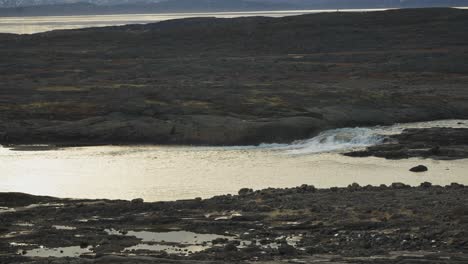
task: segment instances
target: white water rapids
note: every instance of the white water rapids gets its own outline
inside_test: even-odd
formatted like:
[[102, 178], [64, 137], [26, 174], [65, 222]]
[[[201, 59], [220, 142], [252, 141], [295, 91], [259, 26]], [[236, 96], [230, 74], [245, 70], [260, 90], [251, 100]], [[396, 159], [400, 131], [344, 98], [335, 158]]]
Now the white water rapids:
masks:
[[263, 144], [259, 147], [283, 150], [288, 154], [308, 154], [330, 152], [336, 151], [341, 152], [354, 149], [358, 149], [382, 143], [386, 136], [389, 135], [401, 133], [404, 129], [411, 128], [449, 127], [458, 128], [468, 127], [468, 121], [460, 120], [443, 120], [439, 121], [423, 122], [401, 124], [390, 126], [360, 127], [350, 128], [343, 128], [327, 130], [314, 137], [309, 139], [296, 141], [291, 144]]

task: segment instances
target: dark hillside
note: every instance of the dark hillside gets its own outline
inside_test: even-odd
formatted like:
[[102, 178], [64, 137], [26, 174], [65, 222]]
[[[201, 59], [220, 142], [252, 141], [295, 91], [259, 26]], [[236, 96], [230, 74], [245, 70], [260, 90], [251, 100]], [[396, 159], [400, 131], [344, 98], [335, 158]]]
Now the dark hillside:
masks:
[[0, 134], [3, 142], [70, 142], [87, 144], [108, 142], [117, 143], [149, 142], [154, 143], [237, 144], [288, 141], [313, 135], [321, 130], [334, 127], [381, 124], [449, 118], [468, 118], [468, 11], [452, 9], [413, 9], [365, 13], [330, 13], [279, 18], [191, 19], [168, 21], [155, 24], [59, 31], [25, 36], [0, 35], [0, 88]]

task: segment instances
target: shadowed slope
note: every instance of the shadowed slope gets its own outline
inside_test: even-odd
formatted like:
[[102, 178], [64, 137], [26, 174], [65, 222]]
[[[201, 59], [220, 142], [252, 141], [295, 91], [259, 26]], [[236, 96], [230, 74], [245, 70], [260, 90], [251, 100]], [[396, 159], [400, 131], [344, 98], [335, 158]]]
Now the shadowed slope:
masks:
[[365, 13], [329, 13], [279, 18], [246, 18], [226, 19], [200, 18], [169, 21], [152, 24], [49, 32], [26, 36], [0, 35], [1, 76], [0, 101], [0, 134], [3, 142], [62, 142], [86, 144], [107, 143], [136, 143], [250, 144], [264, 142], [280, 142], [309, 137], [324, 129], [335, 127], [382, 124], [450, 118], [468, 118], [468, 92], [466, 88], [468, 77], [468, 33], [468, 11], [453, 9], [412, 9]]

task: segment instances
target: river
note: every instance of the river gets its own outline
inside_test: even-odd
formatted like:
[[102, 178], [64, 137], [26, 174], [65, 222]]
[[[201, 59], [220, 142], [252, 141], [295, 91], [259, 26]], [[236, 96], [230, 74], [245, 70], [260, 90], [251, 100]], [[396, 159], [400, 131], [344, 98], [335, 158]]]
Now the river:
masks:
[[[425, 181], [443, 185], [453, 182], [468, 184], [468, 159], [448, 161], [438, 160], [409, 159], [396, 161], [379, 158], [359, 158], [347, 157], [340, 154], [351, 149], [358, 149], [380, 142], [383, 135], [401, 132], [403, 128], [444, 126], [455, 127], [468, 127], [468, 121], [452, 120], [394, 125], [388, 127], [346, 128], [326, 131], [316, 137], [288, 144], [272, 144], [256, 146], [221, 147], [167, 146], [102, 146], [67, 148], [45, 151], [15, 151], [5, 148], [0, 148], [0, 192], [20, 192], [61, 197], [125, 199], [142, 198], [148, 201], [173, 200], [200, 197], [205, 198], [220, 194], [235, 193], [241, 188], [293, 187], [303, 184], [311, 184], [321, 188], [347, 185], [353, 183], [377, 185], [398, 182], [417, 185]], [[418, 174], [407, 171], [412, 167], [421, 164], [428, 166], [430, 171]]]

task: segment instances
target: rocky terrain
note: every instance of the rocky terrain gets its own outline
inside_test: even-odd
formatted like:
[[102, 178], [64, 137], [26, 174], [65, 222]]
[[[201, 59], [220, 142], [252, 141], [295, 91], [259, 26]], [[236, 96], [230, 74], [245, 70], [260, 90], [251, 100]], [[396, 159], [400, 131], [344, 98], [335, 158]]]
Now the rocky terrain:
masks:
[[346, 153], [344, 155], [356, 157], [365, 157], [372, 156], [381, 157], [389, 159], [402, 159], [414, 157], [419, 157], [437, 159], [463, 159], [468, 157], [468, 128], [427, 128], [425, 129], [406, 129], [400, 134], [390, 136], [381, 144], [369, 147], [365, 150]]
[[468, 119], [468, 33], [468, 11], [452, 9], [410, 9], [365, 13], [328, 13], [279, 18], [189, 19], [161, 22], [155, 24], [59, 31], [30, 35], [0, 34], [0, 144], [42, 143], [76, 145], [149, 143], [231, 145], [285, 142], [313, 136], [325, 129], [350, 126], [378, 125], [451, 118]]
[[291, 189], [240, 190], [238, 196], [226, 195], [204, 200], [198, 199], [167, 202], [145, 203], [140, 198], [132, 201], [106, 200], [76, 200], [34, 196], [17, 193], [0, 193], [0, 263], [212, 263], [286, 263], [369, 263], [468, 263], [468, 188], [455, 183], [444, 187], [424, 183], [417, 187], [411, 187], [396, 182], [390, 186], [364, 187], [354, 184], [346, 188], [317, 189], [306, 185]]

